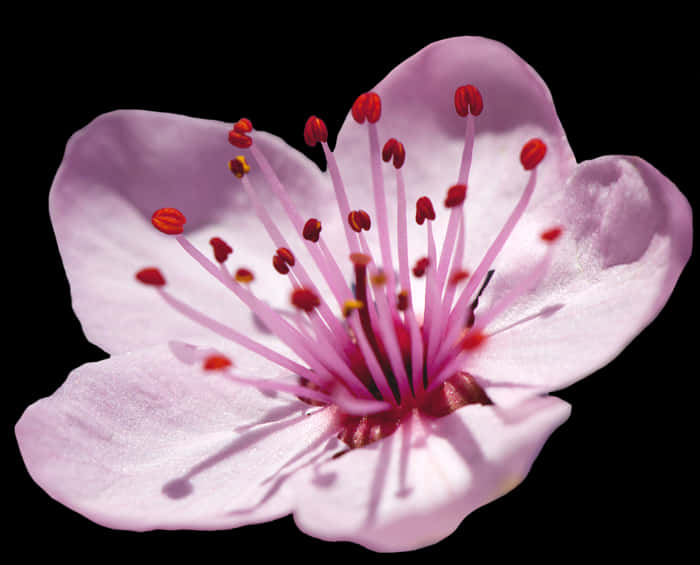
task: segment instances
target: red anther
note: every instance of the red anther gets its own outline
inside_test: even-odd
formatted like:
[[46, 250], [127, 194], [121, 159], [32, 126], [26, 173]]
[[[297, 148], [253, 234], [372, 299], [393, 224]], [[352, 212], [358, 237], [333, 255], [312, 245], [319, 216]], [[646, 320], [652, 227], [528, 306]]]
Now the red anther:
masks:
[[295, 258], [293, 254], [289, 249], [283, 247], [277, 249], [276, 253], [290, 266], [295, 266]]
[[359, 217], [357, 211], [350, 211], [348, 214], [348, 222], [353, 231], [357, 232], [361, 232], [362, 228], [359, 222]]
[[326, 125], [322, 120], [315, 116], [311, 116], [306, 122], [304, 130], [304, 138], [307, 145], [313, 147], [320, 142], [326, 142], [328, 138], [328, 131]]
[[348, 217], [348, 222], [350, 226], [355, 232], [359, 232], [363, 230], [368, 231], [371, 226], [371, 220], [369, 215], [366, 211], [362, 210], [357, 210], [349, 212]]
[[275, 254], [272, 259], [273, 266], [277, 272], [283, 275], [289, 273], [289, 267], [284, 259], [279, 255]]
[[412, 270], [414, 276], [419, 278], [424, 275], [427, 268], [430, 264], [429, 257], [423, 257], [416, 262]]
[[405, 311], [408, 307], [408, 290], [401, 290], [397, 296], [397, 309], [400, 311]]
[[471, 112], [473, 116], [477, 116], [483, 111], [483, 99], [479, 90], [474, 85], [465, 85], [457, 88], [455, 92], [454, 103], [455, 101], [455, 108], [459, 116], [466, 117]]
[[524, 145], [520, 157], [521, 163], [526, 170], [530, 170], [536, 167], [542, 160], [546, 154], [547, 146], [540, 138], [533, 138]]
[[379, 119], [381, 115], [381, 101], [380, 96], [373, 92], [363, 94], [358, 97], [352, 107], [352, 115], [356, 122], [363, 124], [366, 118], [369, 123], [376, 123]]
[[314, 242], [316, 242], [319, 240], [322, 227], [321, 223], [318, 219], [312, 218], [305, 223], [302, 232], [304, 239]]
[[220, 263], [224, 263], [233, 250], [225, 241], [218, 237], [212, 237], [209, 242], [213, 248], [215, 259]]
[[471, 350], [476, 348], [483, 344], [487, 337], [482, 331], [478, 330], [474, 331], [469, 331], [462, 340], [460, 345], [463, 350]]
[[243, 134], [251, 132], [253, 128], [252, 123], [249, 119], [245, 118], [241, 118], [233, 127], [234, 131], [240, 134]]
[[186, 218], [182, 212], [174, 208], [161, 208], [153, 213], [151, 220], [153, 226], [163, 233], [170, 235], [174, 235], [182, 233], [184, 230], [183, 226], [186, 222]]
[[218, 354], [213, 354], [206, 358], [203, 364], [203, 368], [206, 370], [220, 370], [224, 369], [233, 365], [232, 361], [224, 355]]
[[540, 238], [547, 243], [551, 243], [555, 241], [559, 238], [563, 231], [562, 227], [556, 226], [545, 231], [541, 233]]
[[430, 220], [434, 220], [436, 216], [432, 202], [429, 197], [423, 196], [418, 199], [416, 203], [416, 221], [418, 225], [422, 225], [426, 219]]
[[452, 273], [449, 280], [449, 284], [455, 285], [466, 279], [471, 275], [467, 270], [460, 269]]
[[385, 144], [382, 150], [382, 158], [384, 162], [389, 162], [393, 156], [395, 148], [398, 142], [395, 138], [390, 138]]
[[393, 164], [396, 169], [400, 169], [404, 163], [406, 155], [404, 145], [394, 138], [390, 138], [385, 144], [382, 151], [382, 158], [386, 163], [393, 158]]
[[231, 144], [236, 147], [241, 148], [247, 148], [251, 146], [253, 142], [252, 138], [246, 134], [237, 132], [234, 128], [229, 133], [228, 139]]
[[371, 261], [371, 257], [365, 254], [361, 253], [350, 253], [350, 259], [355, 266], [364, 266], [368, 265]]
[[309, 313], [315, 308], [320, 305], [320, 299], [312, 290], [305, 288], [298, 288], [293, 291], [291, 295], [291, 303], [296, 307]]
[[240, 283], [248, 283], [254, 281], [254, 274], [249, 269], [243, 268], [239, 268], [236, 272], [234, 276], [235, 280]]
[[158, 269], [154, 267], [145, 268], [136, 273], [135, 277], [144, 284], [155, 286], [162, 286], [166, 284], [164, 277]]
[[457, 184], [449, 188], [447, 194], [444, 204], [446, 207], [450, 208], [458, 206], [462, 204], [466, 198], [467, 186], [463, 184]]

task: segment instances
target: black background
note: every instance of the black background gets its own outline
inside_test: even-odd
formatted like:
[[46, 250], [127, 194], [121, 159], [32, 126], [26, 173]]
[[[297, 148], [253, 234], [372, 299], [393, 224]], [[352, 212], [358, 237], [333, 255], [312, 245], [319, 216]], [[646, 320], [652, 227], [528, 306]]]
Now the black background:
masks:
[[312, 112], [324, 118], [333, 137], [356, 96], [374, 86], [398, 63], [432, 41], [455, 35], [482, 35], [504, 42], [533, 66], [547, 82], [578, 161], [615, 153], [642, 156], [666, 174], [694, 203], [696, 184], [690, 169], [697, 163], [697, 140], [684, 136], [697, 129], [695, 84], [697, 49], [680, 16], [671, 22], [657, 16], [641, 22], [634, 14], [590, 18], [538, 13], [491, 19], [464, 12], [429, 13], [442, 19], [434, 25], [421, 17], [376, 19], [369, 8], [326, 9], [312, 15], [251, 14], [234, 9], [201, 19], [193, 14], [162, 13], [155, 19], [136, 11], [120, 15], [85, 14], [88, 24], [73, 15], [28, 17], [16, 23], [19, 33], [8, 50], [6, 121], [14, 143], [4, 168], [21, 174], [2, 189], [10, 200], [4, 274], [13, 289], [8, 301], [12, 329], [6, 351], [10, 403], [4, 428], [9, 512], [13, 521], [10, 539], [25, 548], [27, 539], [58, 557], [85, 559], [109, 555], [137, 558], [211, 557], [218, 559], [282, 558], [387, 560], [494, 559], [498, 562], [513, 557], [566, 560], [590, 552], [593, 556], [630, 558], [680, 554], [696, 518], [694, 454], [697, 444], [693, 397], [697, 372], [692, 348], [696, 343], [695, 266], [691, 260], [665, 310], [613, 363], [558, 395], [574, 405], [571, 419], [551, 437], [524, 483], [507, 496], [471, 514], [453, 535], [435, 546], [406, 555], [376, 555], [350, 543], [323, 543], [298, 531], [290, 517], [270, 523], [221, 532], [121, 532], [99, 527], [50, 499], [25, 473], [12, 428], [26, 406], [55, 390], [74, 367], [106, 356], [85, 340], [70, 307], [69, 292], [48, 217], [47, 193], [69, 136], [102, 112], [123, 108], [157, 110], [232, 122], [247, 115], [258, 129], [273, 132], [320, 163], [321, 154], [304, 146], [302, 134], [304, 121]]

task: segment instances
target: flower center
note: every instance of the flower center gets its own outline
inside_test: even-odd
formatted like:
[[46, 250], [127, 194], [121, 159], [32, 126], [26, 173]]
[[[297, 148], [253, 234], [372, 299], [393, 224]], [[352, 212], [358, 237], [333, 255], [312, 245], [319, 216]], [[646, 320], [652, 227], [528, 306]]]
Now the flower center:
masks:
[[[476, 119], [485, 108], [480, 91], [472, 85], [464, 85], [454, 92], [457, 117], [466, 119], [464, 147], [456, 183], [447, 189], [443, 205], [449, 213], [443, 246], [437, 245], [431, 225], [438, 217], [430, 197], [422, 196], [415, 204], [415, 221], [426, 229], [426, 253], [410, 260], [407, 233], [408, 202], [402, 169], [407, 160], [403, 142], [391, 137], [380, 150], [378, 127], [382, 109], [381, 97], [372, 92], [361, 95], [352, 106], [352, 117], [367, 130], [374, 213], [351, 208], [338, 164], [328, 145], [328, 129], [316, 115], [306, 120], [304, 140], [310, 146], [322, 144], [348, 249], [330, 250], [323, 239], [321, 219], [304, 217], [254, 140], [254, 127], [247, 118], [235, 123], [227, 138], [232, 145], [247, 152], [229, 161], [229, 168], [247, 195], [272, 244], [270, 276], [288, 277], [291, 304], [297, 311], [296, 317], [283, 317], [251, 290], [255, 275], [244, 266], [232, 273], [225, 264], [234, 249], [220, 237], [210, 239], [215, 264], [183, 235], [186, 216], [174, 208], [161, 208], [151, 216], [154, 227], [173, 238], [198, 263], [238, 298], [301, 360], [296, 361], [207, 316], [165, 291], [166, 279], [155, 266], [137, 272], [138, 281], [153, 286], [170, 306], [195, 322], [286, 369], [289, 380], [263, 380], [237, 374], [233, 361], [221, 353], [201, 352], [204, 369], [220, 371], [234, 381], [263, 389], [288, 392], [312, 405], [335, 406], [341, 439], [351, 448], [361, 447], [394, 432], [406, 415], [416, 410], [426, 417], [442, 417], [466, 405], [492, 403], [474, 376], [465, 371], [471, 355], [488, 342], [488, 325], [545, 275], [552, 257], [551, 244], [527, 276], [486, 312], [476, 312], [479, 299], [494, 273], [491, 266], [525, 210], [535, 188], [537, 166], [546, 155], [546, 145], [539, 138], [525, 142], [519, 159], [528, 177], [520, 200], [472, 274], [464, 270], [465, 214]], [[323, 281], [314, 281], [293, 251], [294, 247], [277, 227], [247, 175], [253, 166], [259, 169], [281, 205], [319, 271]], [[397, 233], [391, 234], [382, 162], [391, 163], [395, 172]], [[425, 277], [424, 311], [415, 311], [412, 280]], [[550, 244], [558, 239], [562, 228], [554, 226], [541, 233], [542, 242]], [[350, 285], [341, 272], [349, 256], [354, 275]], [[378, 238], [380, 255], [374, 256], [366, 238], [371, 234]], [[324, 284], [330, 292], [322, 293], [316, 282]]]

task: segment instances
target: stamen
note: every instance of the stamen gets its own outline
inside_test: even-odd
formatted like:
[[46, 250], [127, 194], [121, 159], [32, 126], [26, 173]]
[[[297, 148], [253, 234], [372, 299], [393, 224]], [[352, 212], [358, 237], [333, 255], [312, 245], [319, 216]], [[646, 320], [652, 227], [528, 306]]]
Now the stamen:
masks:
[[364, 307], [364, 302], [356, 299], [351, 299], [344, 302], [343, 308], [343, 317], [348, 318], [353, 311], [358, 310]]
[[293, 254], [289, 249], [283, 247], [277, 249], [276, 254], [282, 258], [286, 264], [292, 267], [295, 265], [295, 258]]
[[334, 156], [327, 143], [323, 143], [322, 146], [331, 178], [339, 211], [347, 242], [350, 252], [359, 252], [359, 246], [356, 239], [353, 235], [350, 227], [347, 221], [346, 221], [351, 211], [348, 199], [338, 166]]
[[465, 336], [461, 341], [460, 346], [463, 351], [469, 351], [477, 348], [481, 346], [487, 337], [480, 329], [475, 329], [468, 332]]
[[480, 92], [474, 85], [466, 85], [458, 88], [455, 92], [455, 109], [460, 116], [466, 117], [465, 138], [463, 151], [458, 178], [458, 183], [467, 185], [469, 172], [471, 165], [474, 142], [474, 117], [480, 115], [483, 110], [483, 100]]
[[397, 309], [400, 311], [404, 311], [408, 309], [409, 303], [409, 294], [407, 290], [401, 290], [397, 295]]
[[546, 242], [554, 242], [559, 238], [562, 233], [563, 229], [559, 226], [548, 229], [540, 235], [541, 239]]
[[[253, 187], [248, 177], [244, 176], [241, 180], [244, 189], [267, 233], [277, 248], [291, 248], [278, 227], [276, 222], [272, 219], [260, 197]], [[347, 333], [338, 319], [325, 302], [320, 305], [320, 312], [325, 322], [331, 329], [340, 343], [347, 338]], [[317, 257], [315, 246], [309, 244], [308, 248], [317, 259], [317, 264], [326, 278], [336, 298], [340, 302], [348, 296], [342, 296], [343, 292], [338, 285], [346, 282], [333, 284], [334, 280], [325, 268], [324, 262]], [[302, 286], [306, 287], [318, 293], [308, 273], [299, 261], [295, 266], [295, 271], [298, 275]], [[301, 221], [300, 216], [290, 208], [292, 202], [288, 202], [287, 211], [292, 214], [295, 220]], [[281, 185], [276, 190], [279, 197], [285, 192]], [[256, 152], [256, 160], [262, 162], [260, 155]], [[266, 162], [266, 167], [270, 166]], [[272, 183], [274, 187], [277, 183]]]
[[352, 210], [348, 215], [348, 223], [353, 230], [358, 233], [363, 230], [368, 231], [371, 227], [371, 219], [369, 215], [366, 211], [362, 210]]
[[422, 225], [426, 219], [431, 220], [435, 220], [436, 216], [432, 203], [429, 197], [423, 196], [418, 199], [416, 203], [416, 221], [418, 225]]
[[252, 282], [255, 278], [253, 272], [246, 268], [238, 268], [234, 276], [234, 277], [237, 282], [246, 284]]
[[520, 157], [521, 162], [525, 170], [533, 170], [542, 160], [546, 153], [546, 145], [541, 139], [535, 138], [527, 142], [522, 149]]
[[234, 146], [241, 149], [248, 148], [252, 145], [253, 141], [251, 137], [244, 133], [240, 133], [232, 129], [229, 133], [228, 138], [229, 142]]
[[390, 138], [385, 144], [382, 151], [382, 157], [383, 161], [388, 162], [393, 159], [393, 164], [396, 169], [400, 169], [403, 165], [405, 161], [406, 155], [405, 149], [403, 144], [394, 138]]
[[238, 178], [242, 178], [244, 174], [250, 173], [250, 167], [246, 161], [244, 156], [238, 156], [234, 159], [229, 161], [228, 167], [231, 172]]
[[241, 118], [233, 127], [234, 131], [242, 134], [251, 132], [253, 128], [252, 123], [249, 119], [245, 118]]
[[[339, 266], [333, 259], [330, 252], [322, 239], [318, 239], [318, 245], [312, 245], [311, 240], [303, 239], [308, 250], [337, 301], [339, 305], [351, 295]], [[303, 232], [305, 224], [303, 219], [290, 198], [288, 193], [262, 152], [254, 145], [251, 152], [259, 166], [267, 182], [281, 202], [287, 215], [298, 234]], [[327, 304], [323, 303], [320, 311], [325, 321], [331, 327], [339, 340], [343, 339], [342, 326], [330, 310]], [[305, 286], [314, 287], [304, 267], [299, 264], [298, 268], [301, 281]], [[288, 247], [277, 230], [274, 239], [280, 240], [277, 247]], [[326, 148], [328, 144], [324, 143], [322, 147]]]
[[310, 314], [314, 309], [320, 305], [321, 301], [317, 294], [311, 290], [306, 288], [299, 288], [292, 291], [291, 298], [291, 303], [296, 307]]
[[[525, 277], [518, 281], [514, 288], [512, 289], [485, 313], [480, 315], [476, 320], [472, 332], [482, 330], [486, 327], [497, 317], [532, 288], [538, 285], [549, 270], [551, 263], [555, 246], [553, 245], [563, 231], [559, 228], [554, 228], [543, 233], [540, 237], [547, 244], [548, 248], [545, 254]], [[546, 234], [548, 238], [542, 237]]]
[[328, 136], [328, 131], [324, 122], [315, 116], [311, 116], [306, 122], [304, 130], [304, 138], [307, 145], [313, 147], [320, 142], [327, 142]]
[[218, 237], [212, 237], [209, 242], [213, 248], [215, 259], [220, 263], [224, 263], [233, 250], [225, 241]]
[[461, 86], [456, 89], [454, 99], [456, 112], [461, 116], [465, 117], [470, 113], [475, 116], [477, 116], [483, 111], [483, 100], [480, 92], [474, 85], [464, 85], [466, 86]]
[[289, 267], [287, 263], [279, 254], [275, 254], [272, 259], [273, 266], [277, 272], [284, 275], [289, 273]]
[[[445, 303], [450, 302], [443, 307], [440, 300], [445, 286], [451, 256], [457, 240], [458, 229], [464, 229], [464, 219], [462, 205], [466, 197], [467, 187], [462, 184], [452, 186], [448, 190], [445, 205], [451, 209], [450, 216], [437, 268], [432, 278], [433, 289], [430, 304], [430, 308], [426, 313], [424, 325], [429, 331], [427, 341], [429, 345], [427, 350], [428, 368], [429, 372], [433, 369], [432, 362], [438, 347], [441, 342], [453, 296], [454, 288], [449, 288], [445, 294]], [[463, 230], [459, 243], [463, 243], [464, 235]]]
[[453, 272], [449, 279], [449, 285], [456, 285], [465, 280], [469, 277], [469, 272], [463, 269]]
[[164, 286], [166, 283], [165, 279], [161, 273], [160, 270], [154, 267], [145, 268], [136, 273], [135, 277], [141, 282], [146, 285], [159, 286]]
[[361, 253], [353, 253], [349, 256], [351, 261], [355, 267], [360, 266], [367, 266], [371, 261], [371, 257], [365, 254]]
[[352, 107], [352, 115], [356, 122], [362, 124], [366, 118], [369, 123], [376, 123], [379, 119], [381, 115], [381, 100], [379, 96], [373, 92], [363, 94], [358, 97]]
[[[241, 286], [234, 283], [183, 236], [179, 235], [176, 239], [183, 249], [205, 269], [231, 291], [250, 309], [253, 314], [257, 315], [268, 328], [307, 363], [310, 365], [312, 371], [323, 375], [328, 374], [328, 365], [340, 369], [336, 374], [355, 395], [366, 398], [372, 396], [369, 391], [345, 364], [338, 365], [340, 358], [335, 348], [320, 347], [312, 343], [267, 304], [261, 301]], [[339, 326], [342, 325], [336, 320]]]
[[238, 344], [268, 360], [320, 386], [327, 385], [331, 376], [326, 370], [319, 371], [310, 369], [258, 343], [229, 327], [222, 324], [187, 305], [174, 297], [162, 289], [157, 289], [160, 295], [166, 303], [178, 312], [194, 322], [226, 339]]
[[428, 257], [423, 257], [418, 259], [413, 267], [412, 271], [415, 277], [420, 278], [425, 274], [426, 270], [430, 264], [430, 261]]
[[[452, 344], [463, 327], [467, 318], [470, 296], [481, 282], [495, 259], [500, 252], [525, 210], [531, 198], [535, 188], [537, 179], [537, 170], [536, 166], [543, 158], [547, 148], [540, 139], [533, 139], [526, 143], [522, 153], [526, 154], [525, 160], [528, 165], [534, 163], [534, 167], [530, 169], [530, 177], [523, 193], [498, 235], [485, 254], [459, 298], [448, 319], [448, 329], [444, 345], [438, 353], [436, 363], [444, 361], [446, 350]], [[536, 162], [536, 156], [540, 156], [540, 160]]]
[[[384, 179], [381, 167], [379, 139], [376, 122], [379, 118], [381, 103], [379, 96], [372, 93], [367, 102], [367, 110], [370, 166], [378, 234], [382, 263], [387, 275], [387, 287], [395, 289], [395, 279], [388, 222], [388, 217], [386, 197], [384, 189]], [[396, 316], [395, 305], [392, 301], [389, 305], [392, 316]], [[397, 141], [396, 151], [400, 151]], [[400, 155], [398, 160], [403, 164]], [[403, 155], [405, 159], [405, 150]]]
[[182, 212], [174, 208], [161, 208], [153, 213], [151, 220], [153, 226], [163, 233], [170, 235], [174, 235], [182, 233], [184, 230], [183, 226], [186, 222], [186, 218]]
[[314, 218], [310, 218], [304, 225], [302, 233], [303, 237], [307, 240], [313, 242], [318, 242], [320, 237], [320, 233], [322, 229], [322, 225], [320, 221]]
[[384, 271], [380, 270], [371, 276], [370, 280], [373, 286], [378, 287], [384, 286], [387, 281], [387, 277]]
[[445, 199], [444, 204], [447, 208], [451, 208], [456, 207], [462, 204], [466, 198], [467, 186], [464, 184], [456, 184], [449, 188]]
[[[517, 283], [515, 287], [511, 290], [485, 313], [479, 316], [475, 323], [474, 319], [470, 320], [472, 326], [453, 349], [451, 348], [452, 361], [448, 362], [430, 384], [429, 390], [432, 390], [453, 374], [463, 363], [465, 356], [469, 355], [472, 351], [482, 346], [489, 336], [483, 331], [490, 323], [532, 288], [539, 284], [549, 269], [553, 258], [554, 242], [558, 239], [562, 232], [561, 228], [555, 227], [544, 232], [539, 236], [548, 246], [547, 251], [543, 257], [527, 275]], [[487, 285], [488, 277], [482, 289]]]
[[233, 364], [231, 360], [225, 356], [218, 354], [214, 354], [216, 355], [211, 355], [204, 360], [203, 366], [204, 370], [210, 371], [213, 370], [220, 370], [226, 368], [231, 367]]

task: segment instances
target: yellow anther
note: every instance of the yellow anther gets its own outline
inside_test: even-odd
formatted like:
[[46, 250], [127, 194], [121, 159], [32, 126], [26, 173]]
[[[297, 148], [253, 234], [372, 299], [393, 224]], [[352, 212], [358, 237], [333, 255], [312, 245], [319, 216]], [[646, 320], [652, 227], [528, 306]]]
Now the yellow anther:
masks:
[[249, 270], [245, 268], [239, 268], [236, 272], [234, 276], [235, 280], [240, 283], [249, 283], [253, 281], [254, 277], [253, 273]]
[[350, 316], [353, 310], [358, 310], [363, 308], [365, 304], [361, 301], [356, 299], [352, 299], [350, 300], [346, 300], [343, 306], [343, 316], [346, 318]]
[[245, 156], [238, 156], [234, 159], [229, 161], [229, 168], [234, 175], [238, 178], [242, 178], [244, 174], [250, 173], [250, 167], [246, 161]]
[[387, 280], [387, 278], [384, 272], [382, 271], [378, 271], [377, 273], [373, 274], [370, 278], [372, 284], [376, 286], [381, 286], [385, 284]]

